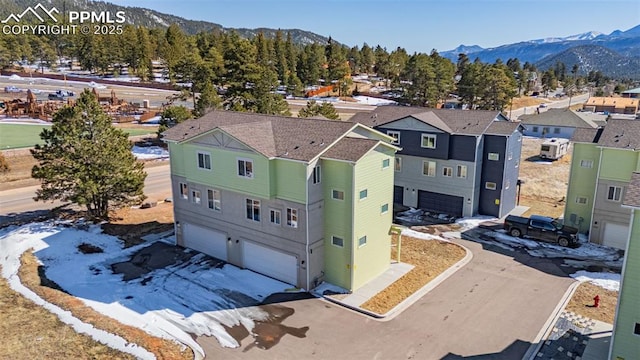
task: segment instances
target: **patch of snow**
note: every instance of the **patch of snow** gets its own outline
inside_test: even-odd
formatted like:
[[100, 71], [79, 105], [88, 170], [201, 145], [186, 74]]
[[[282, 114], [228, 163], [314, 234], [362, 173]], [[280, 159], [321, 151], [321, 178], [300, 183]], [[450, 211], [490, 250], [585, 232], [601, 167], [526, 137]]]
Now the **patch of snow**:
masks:
[[482, 223], [489, 221], [497, 221], [498, 219], [494, 217], [486, 216], [478, 216], [474, 217], [471, 217], [463, 218], [456, 220], [456, 223], [462, 227], [461, 231], [463, 232], [470, 229], [477, 227]]
[[402, 236], [406, 236], [423, 240], [435, 240], [446, 241], [450, 241], [442, 237], [433, 235], [426, 233], [421, 232], [410, 229], [403, 229], [401, 233]]
[[22, 80], [24, 79], [20, 76], [16, 74], [11, 74], [13, 75], [9, 76], [9, 79], [14, 80]]
[[397, 104], [397, 102], [392, 100], [383, 99], [365, 96], [353, 96], [353, 99], [358, 100], [356, 101], [360, 104], [365, 104], [372, 105], [376, 106], [385, 105]]
[[537, 160], [535, 161], [531, 161], [534, 163], [542, 165], [551, 165], [554, 163], [550, 161]]
[[622, 275], [614, 273], [598, 272], [590, 272], [582, 270], [570, 275], [573, 278], [581, 282], [589, 282], [595, 285], [611, 291], [619, 291], [621, 276]]
[[161, 147], [156, 146], [144, 147], [137, 146], [133, 146], [132, 152], [137, 159], [145, 160], [158, 159], [169, 159], [169, 151]]
[[105, 85], [99, 84], [93, 81], [92, 81], [88, 83], [88, 86], [92, 88], [99, 89], [106, 89], [107, 87]]

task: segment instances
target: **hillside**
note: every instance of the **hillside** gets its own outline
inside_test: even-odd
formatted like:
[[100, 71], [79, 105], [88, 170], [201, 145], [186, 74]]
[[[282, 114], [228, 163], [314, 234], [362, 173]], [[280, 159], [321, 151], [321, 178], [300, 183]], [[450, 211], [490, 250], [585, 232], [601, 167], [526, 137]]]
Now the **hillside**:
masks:
[[[79, 0], [49, 0], [42, 4], [49, 8], [54, 7], [62, 13], [63, 9], [81, 11], [108, 11], [112, 13], [119, 11], [125, 11], [128, 23], [138, 26], [167, 28], [172, 23], [178, 24], [187, 34], [195, 34], [201, 31], [209, 31], [214, 30], [226, 32], [234, 30], [242, 37], [251, 38], [261, 31], [268, 37], [274, 37], [277, 29], [259, 28], [261, 29], [228, 28], [214, 22], [189, 20], [177, 16], [139, 7], [127, 7], [101, 1]], [[293, 41], [300, 44], [319, 43], [326, 43], [329, 38], [308, 31], [297, 29], [280, 29], [284, 33], [291, 33]], [[19, 13], [28, 7], [37, 4], [32, 0], [0, 0], [0, 18], [5, 19], [10, 13]]]
[[544, 70], [552, 67], [558, 62], [564, 63], [568, 68], [572, 68], [574, 64], [579, 64], [580, 74], [585, 74], [591, 71], [600, 71], [606, 76], [614, 78], [625, 78], [640, 79], [640, 58], [634, 58], [622, 55], [605, 47], [597, 45], [583, 45], [576, 46], [556, 54], [547, 57], [536, 63], [537, 69]]

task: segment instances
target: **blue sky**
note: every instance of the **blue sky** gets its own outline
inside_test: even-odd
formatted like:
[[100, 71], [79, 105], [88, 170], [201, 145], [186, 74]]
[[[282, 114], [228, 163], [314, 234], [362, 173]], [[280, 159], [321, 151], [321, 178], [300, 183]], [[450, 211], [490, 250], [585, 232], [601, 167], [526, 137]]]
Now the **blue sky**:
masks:
[[411, 52], [429, 52], [433, 49], [440, 51], [450, 50], [461, 44], [481, 46], [485, 48], [527, 40], [549, 37], [562, 37], [595, 30], [607, 34], [615, 30], [626, 30], [640, 24], [640, 1], [636, 0], [453, 0], [327, 0], [321, 1], [293, 0], [110, 0], [121, 5], [144, 7], [194, 20], [204, 20], [230, 27], [298, 28], [334, 38], [341, 43], [351, 46], [366, 42], [370, 45], [380, 44], [390, 50], [400, 46]]

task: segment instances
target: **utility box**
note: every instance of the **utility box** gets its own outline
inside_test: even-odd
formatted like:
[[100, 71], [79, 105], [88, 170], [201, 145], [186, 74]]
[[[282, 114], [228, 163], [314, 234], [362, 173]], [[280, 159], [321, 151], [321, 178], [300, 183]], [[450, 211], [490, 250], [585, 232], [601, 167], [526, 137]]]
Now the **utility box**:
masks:
[[144, 99], [143, 102], [143, 108], [147, 109], [150, 108], [150, 101], [148, 99]]
[[556, 160], [562, 158], [568, 152], [569, 146], [569, 140], [562, 138], [551, 138], [544, 141], [541, 145], [539, 157], [545, 159], [549, 159]]

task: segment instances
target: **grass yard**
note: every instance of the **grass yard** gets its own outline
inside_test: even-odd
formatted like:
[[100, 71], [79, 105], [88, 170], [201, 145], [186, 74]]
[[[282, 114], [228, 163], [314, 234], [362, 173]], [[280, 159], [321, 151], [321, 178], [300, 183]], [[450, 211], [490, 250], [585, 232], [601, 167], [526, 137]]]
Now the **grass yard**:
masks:
[[[571, 311], [580, 315], [607, 323], [614, 324], [618, 292], [605, 289], [590, 283], [584, 282], [579, 285], [566, 308], [567, 311]], [[600, 299], [600, 303], [598, 308], [592, 307], [594, 302], [593, 298], [598, 295]]]
[[[3, 150], [30, 147], [42, 142], [39, 136], [43, 128], [50, 127], [47, 125], [11, 124], [0, 124], [0, 149]], [[134, 128], [124, 127], [123, 130], [127, 132], [131, 136], [145, 135], [155, 133], [156, 129], [155, 127], [142, 127]]]
[[15, 360], [28, 359], [42, 359], [46, 358], [57, 359], [135, 359], [135, 357], [113, 349], [94, 340], [88, 336], [78, 333], [71, 327], [63, 323], [54, 315], [11, 289], [4, 278], [0, 277], [0, 333], [3, 341], [0, 347], [0, 359], [11, 359]]

